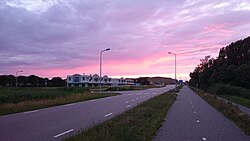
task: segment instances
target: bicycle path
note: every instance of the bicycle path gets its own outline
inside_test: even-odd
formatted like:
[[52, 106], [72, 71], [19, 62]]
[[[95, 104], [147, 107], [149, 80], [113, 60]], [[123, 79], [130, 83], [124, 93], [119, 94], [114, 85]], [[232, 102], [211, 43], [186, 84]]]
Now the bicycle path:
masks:
[[250, 141], [250, 137], [246, 135], [231, 121], [225, 117], [218, 111], [211, 106], [202, 99], [190, 89], [186, 86], [184, 86], [178, 95], [177, 99], [170, 109], [163, 125], [160, 129], [153, 141], [164, 141], [168, 140], [175, 141], [181, 141], [185, 140], [189, 141], [203, 141], [201, 140], [208, 141]]

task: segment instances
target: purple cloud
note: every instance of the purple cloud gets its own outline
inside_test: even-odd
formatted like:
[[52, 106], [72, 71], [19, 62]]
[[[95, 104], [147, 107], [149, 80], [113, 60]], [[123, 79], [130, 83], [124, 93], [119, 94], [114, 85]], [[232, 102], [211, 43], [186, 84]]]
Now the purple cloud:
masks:
[[234, 1], [233, 0], [227, 1], [190, 0], [172, 1], [158, 0], [160, 1], [142, 0], [133, 1], [131, 0], [97, 0], [93, 1], [83, 0], [56, 0], [52, 1], [44, 0], [39, 0], [35, 2], [27, 0], [4, 0], [0, 2], [0, 61], [1, 70], [0, 73], [5, 74], [12, 73], [19, 69], [24, 69], [27, 75], [35, 71], [38, 75], [49, 76], [57, 74], [64, 77], [69, 73], [80, 73], [76, 71], [91, 73], [98, 73], [99, 52], [105, 48], [111, 48], [111, 51], [104, 55], [105, 63], [107, 65], [106, 72], [110, 75], [142, 75], [142, 71], [147, 74], [165, 74], [169, 76], [173, 73], [170, 68], [173, 66], [173, 60], [165, 58], [172, 58], [166, 53], [169, 51], [176, 52], [178, 55], [179, 72], [183, 74], [181, 77], [188, 78], [188, 73], [193, 70], [193, 66], [197, 65], [199, 59], [207, 55], [211, 55], [215, 58], [220, 48], [232, 42], [249, 36], [250, 22], [250, 3], [244, 0]]

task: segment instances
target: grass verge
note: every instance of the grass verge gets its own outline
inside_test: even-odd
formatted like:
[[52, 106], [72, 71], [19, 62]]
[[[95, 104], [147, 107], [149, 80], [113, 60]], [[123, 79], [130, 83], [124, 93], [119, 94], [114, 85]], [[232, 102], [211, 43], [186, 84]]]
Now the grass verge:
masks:
[[177, 96], [175, 92], [166, 92], [147, 101], [128, 111], [124, 113], [102, 123], [86, 130], [74, 136], [65, 139], [65, 141], [133, 141], [151, 141], [156, 134], [157, 130], [161, 127], [162, 122], [163, 122], [168, 110], [172, 104], [175, 100]]
[[250, 135], [250, 116], [240, 111], [238, 107], [229, 102], [225, 102], [224, 100], [218, 99], [215, 95], [207, 94], [206, 93], [202, 91], [197, 89], [191, 88], [195, 92], [202, 98], [219, 111], [225, 116], [231, 120], [232, 121], [248, 135]]
[[144, 86], [125, 86], [111, 87], [108, 88], [104, 91], [128, 91], [139, 90], [143, 90], [151, 88], [160, 88], [164, 86], [158, 86], [150, 85], [146, 85]]
[[80, 93], [89, 92], [89, 88], [81, 87], [37, 87], [39, 88], [33, 87], [17, 87], [19, 88], [13, 87], [0, 87], [0, 104], [3, 103], [18, 103], [29, 100], [40, 100], [55, 99], [61, 97], [63, 97]]
[[225, 95], [221, 95], [219, 96], [230, 101], [235, 102], [233, 103], [238, 103], [239, 104], [247, 107], [250, 108], [250, 99], [246, 99], [238, 96]]
[[61, 96], [53, 99], [34, 100], [27, 100], [17, 103], [1, 103], [0, 106], [0, 115], [4, 115], [14, 113], [28, 111], [37, 109], [50, 107], [60, 105], [66, 104], [83, 101], [100, 98], [101, 98], [118, 95], [114, 93], [106, 93], [99, 95], [101, 94], [93, 94], [88, 92], [84, 92], [84, 93], [73, 94]]

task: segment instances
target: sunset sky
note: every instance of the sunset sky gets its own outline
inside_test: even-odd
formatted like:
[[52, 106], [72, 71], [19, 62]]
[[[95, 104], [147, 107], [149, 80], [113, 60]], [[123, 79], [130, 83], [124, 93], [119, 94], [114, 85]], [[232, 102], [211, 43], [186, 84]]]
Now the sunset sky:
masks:
[[118, 77], [159, 76], [165, 76], [174, 78], [174, 56], [167, 53], [172, 52], [177, 54], [177, 79], [189, 80], [189, 74], [197, 65], [204, 56], [209, 55], [216, 58], [220, 48], [240, 39], [244, 39], [250, 35], [250, 0], [0, 0], [0, 75], [5, 74], [14, 74], [20, 70], [25, 71], [19, 75], [29, 75], [33, 74], [44, 77], [50, 77], [59, 76], [63, 78], [70, 74], [92, 74], [99, 73], [99, 55], [101, 50], [107, 48], [111, 48], [111, 50], [103, 53], [103, 73], [109, 76]]

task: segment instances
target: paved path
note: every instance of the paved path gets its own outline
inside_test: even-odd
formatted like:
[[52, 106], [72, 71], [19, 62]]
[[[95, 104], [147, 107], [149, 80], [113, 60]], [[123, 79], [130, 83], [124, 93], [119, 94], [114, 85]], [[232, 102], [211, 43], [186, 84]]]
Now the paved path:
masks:
[[77, 133], [80, 129], [89, 127], [89, 126], [103, 121], [121, 113], [139, 104], [140, 103], [160, 94], [174, 88], [174, 86], [168, 86], [161, 88], [155, 88], [146, 90], [127, 92], [122, 93], [122, 95], [104, 98], [81, 102], [48, 108], [14, 114], [4, 116], [0, 116], [0, 141], [45, 141], [62, 140], [66, 136], [74, 134], [72, 133]]
[[236, 125], [226, 118], [219, 112], [207, 103], [187, 87], [185, 85], [177, 97], [177, 99], [170, 109], [168, 113], [166, 120], [154, 140], [155, 141], [200, 141], [204, 140], [211, 141], [250, 141], [250, 138], [243, 133]]

